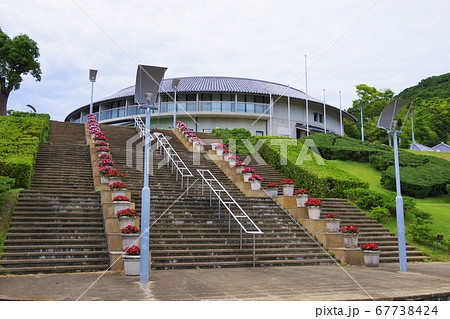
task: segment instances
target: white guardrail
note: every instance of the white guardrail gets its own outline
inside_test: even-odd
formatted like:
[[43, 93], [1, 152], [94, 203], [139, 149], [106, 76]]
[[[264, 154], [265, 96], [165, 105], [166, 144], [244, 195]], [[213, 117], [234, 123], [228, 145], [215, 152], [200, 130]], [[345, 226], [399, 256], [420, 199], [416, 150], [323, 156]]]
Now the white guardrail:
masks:
[[231, 217], [237, 222], [240, 227], [240, 249], [242, 249], [242, 231], [253, 236], [253, 266], [255, 266], [256, 259], [255, 248], [255, 236], [263, 234], [263, 232], [259, 228], [234, 199], [223, 186], [209, 170], [197, 169], [197, 171], [202, 178], [202, 196], [204, 193], [204, 184], [206, 183], [210, 190], [210, 205], [212, 205], [212, 193], [219, 199], [219, 218], [220, 216], [220, 211], [221, 203], [226, 208], [229, 214], [229, 220], [228, 224], [229, 228], [229, 232], [231, 232]]

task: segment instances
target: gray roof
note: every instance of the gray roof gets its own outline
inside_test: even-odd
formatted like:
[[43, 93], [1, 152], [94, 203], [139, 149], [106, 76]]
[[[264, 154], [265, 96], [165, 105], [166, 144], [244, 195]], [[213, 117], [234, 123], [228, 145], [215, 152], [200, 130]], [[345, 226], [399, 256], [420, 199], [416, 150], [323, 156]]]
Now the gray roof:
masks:
[[416, 142], [415, 142], [411, 144], [410, 150], [423, 151], [433, 151], [432, 148], [429, 147], [418, 143]]
[[433, 151], [445, 153], [450, 153], [450, 146], [442, 142], [441, 143], [431, 148]]
[[[201, 92], [219, 92], [240, 93], [257, 94], [281, 96], [289, 97], [299, 99], [306, 100], [306, 94], [300, 90], [284, 85], [266, 81], [242, 78], [230, 77], [204, 76], [202, 77], [185, 77], [181, 78], [177, 89], [177, 93]], [[114, 94], [101, 99], [95, 102], [102, 102], [119, 98], [134, 97], [135, 90], [133, 85]], [[159, 93], [173, 93], [172, 84], [173, 79], [169, 78], [162, 81]], [[310, 96], [309, 95], [309, 100], [320, 103], [324, 103], [323, 102]]]

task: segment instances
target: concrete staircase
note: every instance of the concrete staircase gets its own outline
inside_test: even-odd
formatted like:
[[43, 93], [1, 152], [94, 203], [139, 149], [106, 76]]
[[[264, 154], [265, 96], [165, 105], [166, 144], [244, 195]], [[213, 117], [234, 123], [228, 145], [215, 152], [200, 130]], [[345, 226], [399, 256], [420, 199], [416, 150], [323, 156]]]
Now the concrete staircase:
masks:
[[30, 189], [21, 191], [4, 248], [3, 258], [0, 262], [0, 273], [76, 272], [81, 271], [93, 271], [106, 270], [108, 266], [108, 259], [105, 235], [103, 229], [103, 221], [98, 195], [93, 191], [92, 174], [90, 164], [89, 150], [85, 145], [84, 126], [79, 124], [52, 122], [50, 132], [49, 143], [41, 144], [36, 163], [34, 175]]
[[[256, 237], [256, 266], [283, 265], [328, 264], [334, 261], [299, 227], [297, 223], [270, 198], [249, 198], [244, 196], [213, 162], [201, 155], [198, 165], [193, 165], [193, 156], [175, 136], [171, 131], [161, 131], [169, 139], [172, 145], [195, 176], [191, 183], [195, 182], [188, 192], [176, 200], [182, 193], [179, 182], [175, 181], [175, 176], [168, 167], [157, 168], [158, 162], [163, 159], [158, 152], [153, 152], [153, 174], [150, 178], [150, 185], [152, 193], [151, 210], [151, 218], [150, 243], [153, 269], [197, 268], [210, 267], [232, 267], [253, 266], [252, 246], [254, 239], [250, 236], [243, 235], [243, 248], [239, 249], [239, 229], [236, 223], [231, 222], [231, 232], [228, 232], [228, 215], [223, 207], [219, 218], [217, 201], [213, 200], [210, 207], [209, 190], [205, 189], [205, 196], [201, 192], [201, 183], [196, 168], [208, 169], [212, 172], [265, 234]], [[126, 182], [131, 184], [132, 199], [136, 204], [137, 212], [141, 209], [141, 193], [143, 173], [133, 168], [125, 166], [126, 160], [126, 141], [135, 135], [136, 131], [132, 128], [108, 126], [101, 127], [109, 139], [112, 155], [118, 169], [128, 175]], [[133, 161], [135, 164], [136, 156], [143, 156], [133, 151]]]

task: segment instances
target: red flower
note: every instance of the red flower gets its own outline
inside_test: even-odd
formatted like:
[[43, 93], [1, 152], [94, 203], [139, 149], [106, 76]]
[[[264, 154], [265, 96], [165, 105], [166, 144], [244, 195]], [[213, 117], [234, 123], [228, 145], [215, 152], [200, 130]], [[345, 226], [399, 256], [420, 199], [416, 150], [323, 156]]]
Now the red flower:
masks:
[[329, 219], [339, 219], [341, 216], [339, 214], [335, 213], [331, 213], [327, 214], [326, 218]]
[[295, 191], [295, 194], [296, 196], [300, 194], [301, 195], [307, 194], [311, 193], [307, 190], [302, 188], [300, 189]]
[[275, 184], [277, 183], [271, 182], [267, 184], [267, 187], [276, 187], [279, 185]]
[[137, 216], [137, 214], [136, 210], [128, 208], [120, 210], [116, 213], [116, 215], [118, 218], [123, 217], [130, 217], [132, 218]]
[[140, 250], [139, 246], [132, 246], [125, 249], [126, 256], [127, 255], [140, 255]]
[[322, 206], [322, 202], [318, 199], [314, 198], [310, 198], [312, 199], [308, 199], [305, 203], [305, 206], [309, 207], [310, 206]]
[[118, 202], [123, 201], [130, 202], [130, 198], [129, 198], [125, 196], [119, 195], [113, 198], [113, 202]]
[[342, 228], [341, 227], [341, 231], [342, 233], [357, 234], [360, 232], [360, 229], [355, 226], [351, 225], [347, 226], [346, 226]]
[[237, 161], [234, 166], [235, 167], [240, 167], [248, 165], [244, 162], [242, 161]]
[[374, 243], [367, 243], [360, 246], [360, 248], [364, 251], [378, 251], [379, 249], [379, 247]]
[[242, 170], [244, 171], [241, 172], [246, 173], [255, 173], [255, 169], [250, 167], [248, 167]]
[[263, 177], [257, 174], [253, 174], [249, 179], [251, 181], [255, 181], [260, 180], [258, 181], [263, 181]]
[[290, 179], [285, 179], [281, 181], [280, 184], [283, 185], [295, 185], [295, 182]]
[[108, 185], [108, 186], [111, 190], [115, 190], [126, 189], [128, 188], [128, 185], [126, 183], [118, 181], [119, 182], [113, 182], [113, 183]]
[[121, 229], [121, 233], [124, 234], [139, 234], [140, 232], [140, 230], [136, 227], [131, 225], [127, 225], [127, 226]]

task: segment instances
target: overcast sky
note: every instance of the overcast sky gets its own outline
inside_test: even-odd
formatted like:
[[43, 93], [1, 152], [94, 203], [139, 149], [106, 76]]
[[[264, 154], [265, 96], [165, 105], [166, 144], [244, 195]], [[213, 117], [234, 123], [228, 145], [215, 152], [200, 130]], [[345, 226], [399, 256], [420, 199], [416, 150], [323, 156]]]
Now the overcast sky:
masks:
[[308, 57], [308, 89], [311, 96], [321, 99], [326, 88], [326, 102], [339, 107], [339, 91], [342, 91], [342, 105], [346, 110], [356, 98], [355, 85], [362, 83], [382, 89], [389, 88], [397, 93], [427, 77], [450, 72], [450, 1], [446, 0], [372, 0], [368, 1], [358, 0], [252, 0], [160, 0], [0, 0], [0, 28], [11, 37], [23, 33], [28, 35], [37, 42], [40, 49], [40, 61], [43, 74], [41, 82], [35, 82], [31, 76], [26, 76], [20, 90], [11, 93], [8, 103], [9, 109], [26, 110], [25, 104], [32, 104], [41, 112], [49, 113], [53, 119], [62, 120], [71, 111], [90, 102], [90, 84], [87, 73], [90, 68], [99, 69], [94, 91], [94, 101], [134, 84], [137, 64], [146, 64], [167, 67], [166, 77], [214, 75], [253, 78], [286, 84], [305, 91], [305, 53]]

